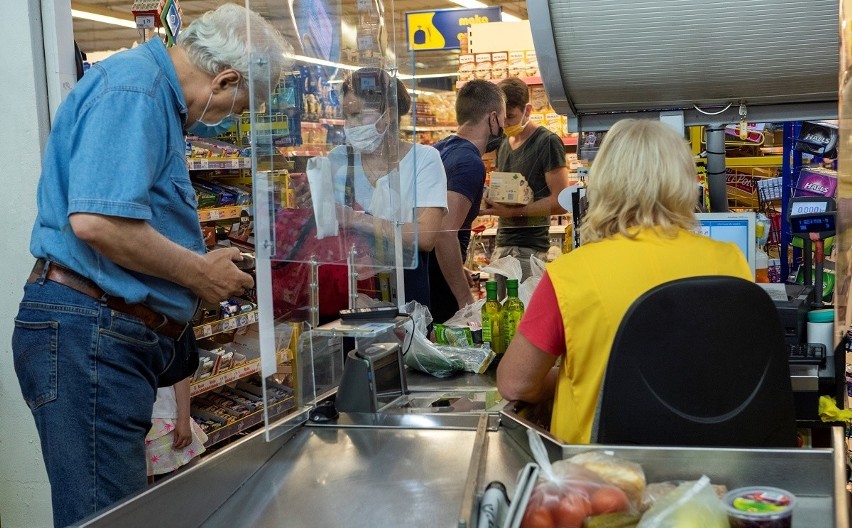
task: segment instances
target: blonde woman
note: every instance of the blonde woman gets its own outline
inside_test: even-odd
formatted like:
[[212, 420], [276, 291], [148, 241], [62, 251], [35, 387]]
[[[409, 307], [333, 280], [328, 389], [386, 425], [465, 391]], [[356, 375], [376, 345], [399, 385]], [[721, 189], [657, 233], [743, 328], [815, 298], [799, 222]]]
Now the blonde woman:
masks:
[[[727, 275], [753, 280], [747, 261], [735, 244], [715, 241], [692, 232], [696, 225], [694, 209], [697, 198], [695, 164], [685, 140], [667, 125], [654, 121], [629, 119], [617, 122], [608, 133], [590, 172], [587, 188], [589, 207], [580, 231], [582, 246], [550, 263], [528, 306], [517, 332], [498, 368], [497, 385], [504, 398], [535, 403], [554, 398], [550, 432], [566, 443], [590, 443], [593, 420], [613, 338], [628, 307], [646, 291], [665, 282], [690, 276]], [[553, 368], [561, 356], [560, 367]]]

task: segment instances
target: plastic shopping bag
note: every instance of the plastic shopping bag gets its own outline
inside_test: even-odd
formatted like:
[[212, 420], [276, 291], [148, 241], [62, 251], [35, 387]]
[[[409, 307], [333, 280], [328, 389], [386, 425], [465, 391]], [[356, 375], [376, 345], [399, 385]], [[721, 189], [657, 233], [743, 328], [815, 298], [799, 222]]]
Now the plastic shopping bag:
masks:
[[587, 519], [595, 516], [613, 514], [636, 515], [635, 509], [624, 491], [583, 466], [566, 461], [551, 464], [543, 443], [535, 431], [527, 430], [531, 451], [540, 468], [539, 481], [531, 493], [520, 526], [558, 526], [568, 528], [582, 528]]
[[682, 528], [688, 526], [699, 526], [703, 528], [728, 528], [729, 524], [727, 515], [724, 506], [715, 493], [707, 476], [703, 476], [697, 481], [683, 483], [672, 492], [659, 499], [643, 516], [636, 528]]

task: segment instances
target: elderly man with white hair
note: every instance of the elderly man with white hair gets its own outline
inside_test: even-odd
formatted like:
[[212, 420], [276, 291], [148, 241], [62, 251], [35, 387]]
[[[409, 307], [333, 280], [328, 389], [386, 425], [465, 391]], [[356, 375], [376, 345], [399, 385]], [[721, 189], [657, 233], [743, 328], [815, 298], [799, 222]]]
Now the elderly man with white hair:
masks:
[[13, 332], [13, 358], [22, 393], [35, 418], [51, 488], [55, 526], [71, 524], [146, 486], [145, 436], [149, 428], [157, 387], [177, 382], [163, 375], [167, 368], [193, 356], [196, 348], [191, 330], [185, 331], [200, 299], [215, 303], [253, 287], [253, 279], [234, 264], [242, 258], [235, 247], [206, 252], [197, 217], [196, 200], [185, 162], [185, 132], [201, 136], [216, 135], [249, 107], [249, 63], [256, 97], [266, 98], [292, 60], [292, 49], [276, 29], [255, 13], [231, 3], [200, 16], [180, 33], [175, 46], [167, 49], [158, 38], [93, 65], [59, 108], [46, 147], [37, 196], [38, 212], [29, 247], [37, 261], [26, 284]]

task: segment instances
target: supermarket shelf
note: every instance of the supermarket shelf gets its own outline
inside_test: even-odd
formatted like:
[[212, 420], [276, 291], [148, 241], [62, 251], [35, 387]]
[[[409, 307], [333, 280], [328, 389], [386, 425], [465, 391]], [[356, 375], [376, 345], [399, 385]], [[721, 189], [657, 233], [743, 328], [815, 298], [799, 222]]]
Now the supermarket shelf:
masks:
[[[531, 77], [518, 77], [528, 85], [539, 85], [543, 84], [541, 76], [535, 76]], [[456, 89], [460, 88], [469, 81], [456, 81]], [[503, 79], [488, 79], [494, 83], [498, 83]]]
[[[264, 415], [263, 408], [248, 415], [241, 419], [208, 433], [207, 432], [208, 440], [204, 445], [209, 447], [262, 422]], [[270, 419], [276, 418], [293, 409], [295, 405], [293, 395], [273, 404], [269, 408], [269, 415]]]
[[299, 147], [278, 147], [278, 152], [283, 156], [293, 157], [304, 156], [312, 157], [315, 156], [324, 156], [328, 155], [329, 148], [328, 145], [310, 145], [306, 144]]
[[726, 168], [740, 168], [763, 167], [781, 167], [783, 163], [783, 155], [771, 155], [767, 156], [745, 157], [725, 157], [725, 164]]
[[411, 132], [420, 132], [441, 131], [454, 132], [458, 126], [454, 125], [441, 125], [419, 126], [413, 126], [410, 125], [406, 126], [400, 126], [400, 131]]
[[254, 324], [258, 321], [258, 314], [257, 309], [247, 312], [223, 319], [196, 326], [193, 328], [195, 336], [198, 339], [209, 337], [213, 335], [234, 330]]
[[247, 206], [229, 206], [212, 208], [200, 209], [198, 211], [199, 221], [203, 222], [232, 219], [239, 219], [243, 210], [247, 211], [251, 216], [252, 213], [251, 206]]
[[226, 371], [193, 383], [190, 385], [190, 395], [193, 397], [230, 383], [232, 383], [249, 375], [260, 372], [260, 359], [256, 359]]
[[187, 166], [189, 170], [216, 170], [239, 169], [246, 169], [251, 168], [251, 158], [187, 158]]

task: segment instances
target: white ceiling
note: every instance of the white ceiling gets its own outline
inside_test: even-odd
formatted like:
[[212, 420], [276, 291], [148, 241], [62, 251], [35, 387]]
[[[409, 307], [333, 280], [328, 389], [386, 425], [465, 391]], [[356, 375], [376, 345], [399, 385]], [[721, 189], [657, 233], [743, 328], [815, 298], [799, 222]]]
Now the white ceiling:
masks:
[[[407, 51], [404, 12], [428, 9], [458, 8], [459, 6], [447, 0], [399, 0], [384, 2], [386, 28], [392, 26], [398, 66], [403, 73], [409, 73], [417, 63], [417, 74], [442, 73], [456, 71], [458, 51], [421, 51], [414, 55]], [[140, 39], [139, 30], [74, 18], [73, 23], [74, 37], [82, 51], [86, 53], [119, 49], [131, 46]], [[248, 0], [249, 7], [263, 15], [275, 24], [284, 35], [294, 43], [298, 41], [291, 29], [289, 5], [298, 0]], [[133, 0], [72, 0], [72, 8], [110, 15], [121, 18], [132, 19], [131, 10]], [[226, 0], [180, 0], [184, 26], [204, 12], [222, 4]], [[485, 4], [502, 7], [504, 12], [526, 19], [526, 2], [522, 0], [507, 1], [491, 0], [482, 0]], [[343, 19], [357, 20], [356, 0], [340, 0]]]

